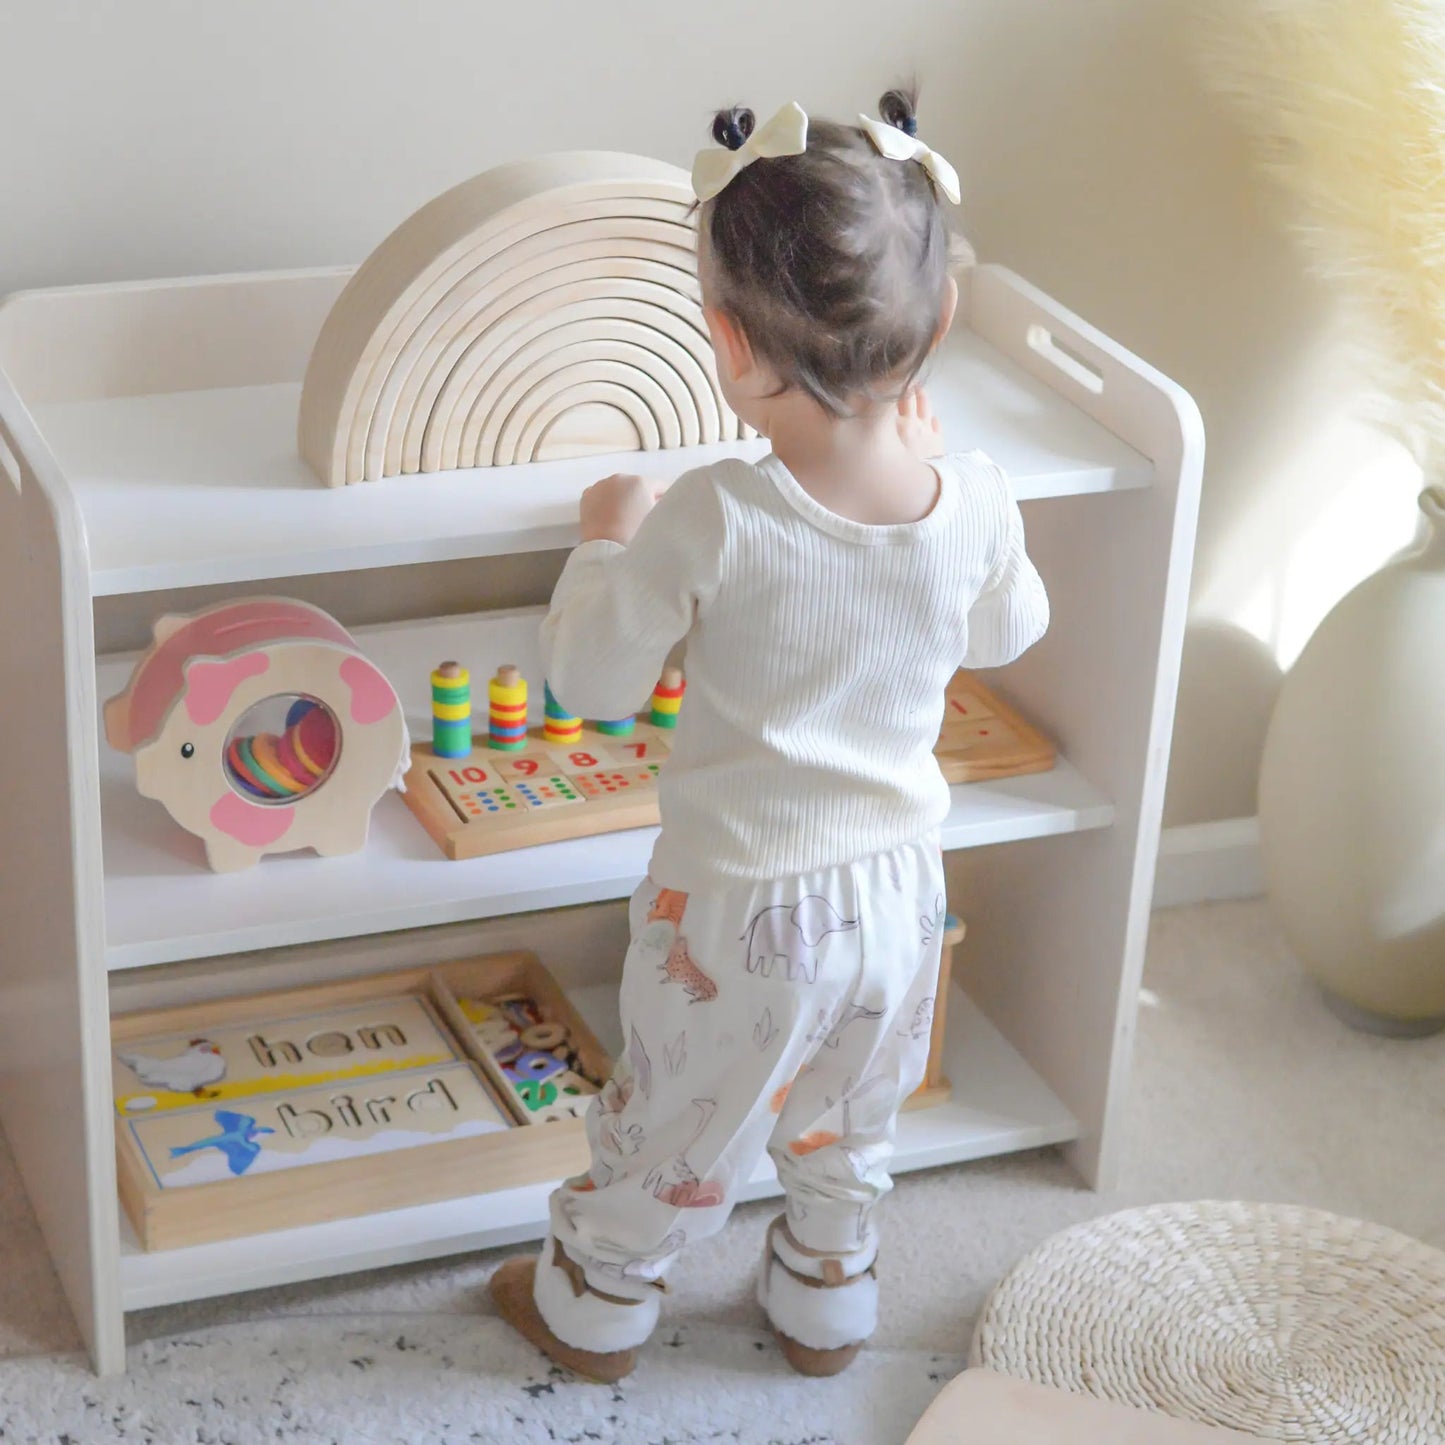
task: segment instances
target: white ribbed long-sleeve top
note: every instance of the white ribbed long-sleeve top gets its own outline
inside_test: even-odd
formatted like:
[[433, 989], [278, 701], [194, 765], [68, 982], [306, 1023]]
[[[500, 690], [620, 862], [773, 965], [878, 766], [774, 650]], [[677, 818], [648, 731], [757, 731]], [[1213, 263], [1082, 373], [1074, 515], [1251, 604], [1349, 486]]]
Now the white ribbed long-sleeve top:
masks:
[[1025, 550], [1022, 518], [1002, 470], [976, 451], [937, 462], [941, 488], [932, 511], [916, 523], [871, 526], [840, 517], [812, 498], [774, 455], [755, 465], [731, 459], [686, 474], [666, 492], [628, 545], [592, 540], [574, 549], [558, 582], [541, 634], [548, 679], [559, 702], [577, 716], [620, 718], [644, 708], [670, 651], [685, 636], [687, 691], [668, 762], [659, 777], [662, 832], [653, 856], [652, 881], [687, 892], [724, 880], [781, 878], [836, 866], [915, 841], [938, 826], [949, 809], [949, 793], [932, 752], [942, 723], [945, 687], [956, 668], [1002, 666], [1040, 639], [1048, 624], [1047, 594]]

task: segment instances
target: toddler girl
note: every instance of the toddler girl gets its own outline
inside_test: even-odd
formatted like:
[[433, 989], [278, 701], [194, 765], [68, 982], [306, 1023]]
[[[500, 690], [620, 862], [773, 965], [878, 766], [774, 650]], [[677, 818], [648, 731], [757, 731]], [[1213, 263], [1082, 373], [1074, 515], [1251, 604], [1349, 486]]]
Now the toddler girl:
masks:
[[613, 476], [589, 489], [581, 501], [582, 538], [560, 577], [542, 632], [547, 673], [558, 701], [573, 714], [614, 719], [643, 706], [672, 648], [686, 638], [687, 699], [659, 785], [662, 826], [647, 881], [635, 892], [620, 996], [625, 1053], [588, 1117], [591, 1168], [555, 1191], [541, 1258], [508, 1261], [492, 1288], [504, 1316], [551, 1357], [594, 1379], [619, 1379], [656, 1323], [666, 1272], [681, 1248], [719, 1230], [766, 1147], [784, 1189], [785, 1211], [769, 1226], [758, 1294], [789, 1363], [808, 1375], [843, 1369], [874, 1328], [877, 1307], [875, 1206], [886, 1190], [896, 1111], [923, 1078], [939, 963], [945, 892], [938, 829], [951, 801], [932, 752], [954, 670], [1006, 664], [1043, 635], [1049, 610], [1005, 476], [979, 452], [932, 461], [944, 449], [917, 380], [956, 306], [941, 198], [959, 199], [952, 167], [917, 140], [912, 99], [895, 90], [858, 126], [812, 122], [792, 104], [754, 135], [751, 111], [722, 111], [693, 173], [700, 202], [698, 271], [722, 389], [735, 413], [769, 439], [773, 452], [755, 465], [731, 459], [686, 474], [660, 497], [637, 477]]

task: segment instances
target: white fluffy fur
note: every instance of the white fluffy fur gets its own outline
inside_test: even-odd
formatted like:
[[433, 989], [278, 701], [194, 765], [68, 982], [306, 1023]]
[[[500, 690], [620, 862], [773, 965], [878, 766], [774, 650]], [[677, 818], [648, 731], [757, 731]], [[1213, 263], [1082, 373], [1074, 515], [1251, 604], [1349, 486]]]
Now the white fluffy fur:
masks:
[[794, 1278], [778, 1261], [818, 1279], [822, 1277], [821, 1262], [792, 1249], [781, 1232], [774, 1236], [778, 1257], [767, 1247], [759, 1274], [757, 1297], [773, 1326], [782, 1334], [811, 1349], [828, 1350], [866, 1340], [877, 1326], [878, 1286], [876, 1278], [865, 1272], [876, 1257], [876, 1244], [854, 1256], [845, 1257], [846, 1282], [836, 1287], [814, 1288]]
[[859, 1275], [840, 1287], [819, 1289], [802, 1284], [770, 1259], [765, 1262], [759, 1276], [758, 1299], [773, 1326], [784, 1335], [809, 1348], [823, 1350], [837, 1348], [867, 1339], [877, 1326], [878, 1284], [872, 1275]]
[[1445, 171], [1445, 7], [1436, 0], [1197, 0], [1202, 29], [1200, 53], [1214, 87], [1231, 97], [1255, 132], [1264, 168], [1285, 186], [1298, 212], [1298, 228], [1310, 244], [1317, 272], [1358, 303], [1362, 318], [1360, 341], [1384, 414], [1432, 478], [1440, 477], [1445, 456]]
[[577, 1297], [567, 1273], [552, 1263], [552, 1240], [548, 1238], [535, 1275], [534, 1299], [547, 1325], [559, 1339], [575, 1348], [604, 1353], [633, 1348], [643, 1343], [655, 1329], [660, 1309], [660, 1298], [656, 1290], [636, 1305], [616, 1305], [589, 1293]]

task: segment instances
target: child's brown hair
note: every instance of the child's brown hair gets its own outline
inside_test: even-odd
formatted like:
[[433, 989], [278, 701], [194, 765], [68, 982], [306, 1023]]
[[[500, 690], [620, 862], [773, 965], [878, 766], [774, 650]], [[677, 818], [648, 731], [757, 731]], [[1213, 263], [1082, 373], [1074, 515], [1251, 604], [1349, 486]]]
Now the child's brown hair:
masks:
[[[717, 306], [744, 331], [754, 355], [772, 367], [784, 388], [799, 388], [834, 416], [848, 416], [856, 402], [903, 394], [911, 388], [934, 347], [945, 296], [950, 258], [949, 236], [933, 181], [922, 165], [883, 158], [861, 128], [811, 120], [804, 153], [754, 161], [701, 209], [704, 255]], [[751, 110], [735, 108], [716, 113], [713, 138], [734, 151], [742, 146], [755, 125]], [[915, 95], [897, 88], [881, 97], [880, 119], [912, 135], [916, 132]]]

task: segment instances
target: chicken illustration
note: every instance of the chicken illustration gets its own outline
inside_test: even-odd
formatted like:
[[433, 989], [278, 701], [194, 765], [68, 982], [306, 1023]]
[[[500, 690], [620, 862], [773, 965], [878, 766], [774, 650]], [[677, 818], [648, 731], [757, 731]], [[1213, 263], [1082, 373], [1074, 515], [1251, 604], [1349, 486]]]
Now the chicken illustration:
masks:
[[193, 1093], [198, 1099], [219, 1097], [219, 1093], [206, 1087], [221, 1080], [226, 1074], [227, 1064], [217, 1045], [205, 1038], [190, 1039], [186, 1052], [169, 1058], [155, 1058], [140, 1054], [119, 1053], [120, 1060], [135, 1073], [142, 1083], [150, 1088], [178, 1093]]

